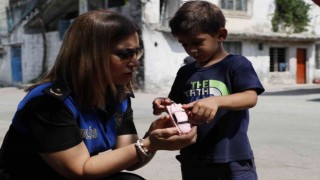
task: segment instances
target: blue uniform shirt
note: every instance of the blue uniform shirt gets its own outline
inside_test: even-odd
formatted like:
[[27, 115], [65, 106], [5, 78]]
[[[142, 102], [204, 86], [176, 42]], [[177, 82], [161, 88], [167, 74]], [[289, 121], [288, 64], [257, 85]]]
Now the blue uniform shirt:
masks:
[[[117, 134], [116, 133], [116, 118], [123, 115], [127, 108], [128, 103], [128, 99], [125, 99], [122, 103], [118, 104], [116, 113], [112, 116], [104, 123], [96, 110], [87, 111], [84, 113], [79, 111], [75, 105], [72, 97], [69, 95], [65, 97], [62, 97], [65, 105], [67, 106], [74, 116], [77, 121], [82, 139], [87, 147], [91, 155], [114, 148], [116, 141]], [[31, 90], [19, 104], [16, 114], [24, 108], [25, 105], [32, 99], [36, 97], [44, 95], [46, 93], [55, 93], [51, 87], [53, 83], [45, 83]], [[21, 119], [15, 114], [12, 125], [21, 132], [28, 133], [28, 132], [22, 119]]]

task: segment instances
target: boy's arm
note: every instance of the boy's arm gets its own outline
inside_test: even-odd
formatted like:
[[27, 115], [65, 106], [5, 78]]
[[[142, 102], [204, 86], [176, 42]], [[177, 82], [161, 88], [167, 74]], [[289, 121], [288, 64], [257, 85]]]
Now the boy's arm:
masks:
[[218, 110], [218, 109], [237, 110], [241, 110], [251, 108], [255, 106], [257, 102], [257, 94], [255, 90], [247, 90], [245, 91], [225, 96], [213, 96], [195, 101], [191, 103], [184, 105], [183, 104], [183, 108], [190, 111], [191, 116], [190, 120], [192, 124], [200, 124], [204, 122], [208, 122], [212, 120], [216, 114]]
[[241, 110], [251, 108], [255, 106], [257, 102], [257, 95], [256, 91], [252, 90], [247, 90], [245, 91], [225, 96], [213, 96], [214, 101], [217, 103], [219, 108], [231, 110]]

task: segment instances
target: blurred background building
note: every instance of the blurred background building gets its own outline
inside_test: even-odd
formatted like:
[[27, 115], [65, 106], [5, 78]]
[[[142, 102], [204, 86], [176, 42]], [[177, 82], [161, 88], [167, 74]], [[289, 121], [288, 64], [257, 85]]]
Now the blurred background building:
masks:
[[[177, 71], [187, 56], [182, 47], [171, 35], [168, 25], [168, 20], [185, 1], [181, 0], [1, 0], [0, 5], [0, 86], [16, 86], [33, 82], [51, 67], [59, 50], [64, 33], [74, 18], [87, 11], [98, 9], [107, 9], [120, 12], [134, 19], [142, 27], [142, 44], [146, 50], [140, 66], [134, 79], [135, 88], [148, 92], [159, 93], [168, 93]], [[227, 19], [227, 27], [229, 34], [227, 40], [223, 46], [231, 53], [244, 55], [251, 61], [263, 84], [273, 85], [282, 84], [290, 85], [301, 84], [320, 83], [320, 6], [315, 3], [319, 0], [286, 0], [292, 4], [300, 3], [300, 9], [307, 10], [305, 15], [281, 11], [281, 5], [278, 0], [209, 0], [221, 7]], [[294, 20], [303, 17], [307, 17], [299, 22], [306, 22], [302, 29], [297, 29], [295, 25], [300, 23], [294, 21], [289, 24], [285, 21], [275, 21], [275, 15], [280, 12], [292, 15]]]

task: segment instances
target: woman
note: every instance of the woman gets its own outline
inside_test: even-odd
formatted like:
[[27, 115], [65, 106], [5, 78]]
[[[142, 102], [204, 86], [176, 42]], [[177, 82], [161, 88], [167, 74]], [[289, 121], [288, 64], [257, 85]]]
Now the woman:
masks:
[[36, 84], [27, 89], [28, 93], [19, 105], [15, 115], [1, 147], [0, 162], [0, 168], [4, 177], [15, 179], [30, 178], [36, 179], [81, 178], [89, 179], [96, 178], [112, 179], [121, 176], [125, 179], [140, 177], [133, 174], [118, 173], [124, 170], [133, 170], [140, 167], [149, 162], [157, 150], [177, 150], [194, 143], [196, 139], [196, 128], [187, 134], [179, 136], [176, 128], [168, 128], [169, 117], [165, 115], [152, 123], [144, 138], [139, 140], [133, 120], [133, 114], [129, 97], [132, 96], [131, 81], [135, 69], [139, 64], [138, 60], [143, 55], [143, 50], [139, 44], [140, 31], [137, 25], [124, 16], [116, 13], [112, 13], [104, 10], [86, 12], [75, 19], [66, 33], [59, 53], [52, 70]]

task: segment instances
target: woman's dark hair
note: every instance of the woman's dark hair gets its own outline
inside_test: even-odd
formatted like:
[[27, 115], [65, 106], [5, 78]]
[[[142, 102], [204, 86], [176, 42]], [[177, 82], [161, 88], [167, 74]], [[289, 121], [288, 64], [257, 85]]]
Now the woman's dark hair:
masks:
[[220, 8], [212, 3], [205, 1], [188, 1], [183, 4], [174, 15], [172, 19], [168, 22], [171, 29], [171, 33], [176, 36], [180, 34], [189, 35], [194, 35], [200, 33], [216, 34], [220, 29], [225, 27], [226, 20]]
[[60, 50], [53, 67], [36, 85], [26, 90], [30, 90], [38, 84], [54, 81], [61, 81], [69, 86], [73, 93], [76, 104], [83, 109], [94, 107], [104, 107], [106, 103], [106, 89], [109, 89], [114, 96], [118, 97], [119, 102], [125, 95], [125, 90], [131, 90], [131, 82], [124, 87], [118, 87], [112, 82], [111, 73], [112, 70], [110, 66], [111, 55], [111, 51], [114, 46], [122, 40], [135, 33], [141, 34], [139, 27], [127, 17], [118, 13], [112, 12], [105, 10], [98, 10], [96, 11], [90, 11], [79, 16], [72, 22], [65, 35]]

